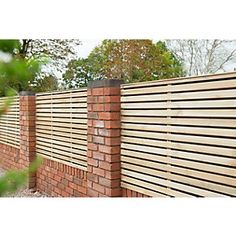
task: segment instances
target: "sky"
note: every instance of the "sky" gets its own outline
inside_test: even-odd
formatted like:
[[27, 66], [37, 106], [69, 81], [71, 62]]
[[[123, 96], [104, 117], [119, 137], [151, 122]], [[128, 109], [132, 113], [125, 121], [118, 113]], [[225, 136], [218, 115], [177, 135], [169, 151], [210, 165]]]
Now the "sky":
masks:
[[81, 40], [82, 44], [82, 45], [79, 46], [79, 50], [78, 55], [79, 57], [86, 58], [94, 47], [95, 47], [103, 41], [101, 40], [95, 40], [87, 39], [83, 39]]

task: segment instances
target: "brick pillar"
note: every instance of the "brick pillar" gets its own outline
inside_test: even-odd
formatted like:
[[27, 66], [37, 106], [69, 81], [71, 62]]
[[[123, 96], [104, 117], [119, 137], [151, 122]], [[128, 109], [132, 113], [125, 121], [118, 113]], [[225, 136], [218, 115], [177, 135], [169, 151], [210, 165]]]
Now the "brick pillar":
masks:
[[112, 197], [116, 197], [121, 196], [121, 192], [120, 181], [121, 177], [120, 170], [120, 130], [121, 126], [120, 121], [120, 88], [121, 80], [98, 80], [90, 83], [88, 87], [87, 104], [88, 102], [88, 150], [87, 154], [88, 158], [88, 167], [87, 184], [88, 190], [87, 192], [88, 196], [97, 197], [103, 197], [107, 196]]
[[[20, 160], [21, 166], [22, 168], [29, 167], [30, 163], [35, 159], [36, 151], [36, 142], [35, 125], [36, 115], [35, 94], [32, 92], [21, 92], [20, 95]], [[36, 185], [36, 173], [31, 173], [27, 185], [28, 188], [35, 189]]]

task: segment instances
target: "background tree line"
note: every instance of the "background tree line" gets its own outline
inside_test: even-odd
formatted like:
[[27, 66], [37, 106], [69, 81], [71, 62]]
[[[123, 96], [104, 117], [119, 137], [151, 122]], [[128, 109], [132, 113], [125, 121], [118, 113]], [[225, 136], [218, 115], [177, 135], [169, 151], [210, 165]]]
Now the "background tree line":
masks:
[[[151, 40], [104, 40], [96, 47], [91, 52], [86, 58], [78, 58], [80, 40], [42, 39], [33, 40], [31, 39], [18, 40], [19, 45], [13, 50], [12, 57], [17, 58], [21, 58], [26, 60], [29, 71], [35, 66], [33, 62], [38, 60], [38, 70], [36, 74], [31, 76], [27, 81], [23, 80], [24, 75], [20, 73], [15, 78], [13, 75], [7, 78], [3, 74], [0, 78], [2, 85], [0, 89], [0, 96], [4, 96], [4, 88], [11, 87], [18, 91], [25, 90], [31, 90], [38, 92], [76, 88], [87, 86], [89, 81], [103, 79], [122, 79], [127, 83], [155, 80], [168, 78], [206, 74], [228, 71], [236, 61], [236, 40], [202, 40], [198, 39], [180, 40], [166, 40], [155, 42]], [[16, 71], [17, 65], [13, 65]]]

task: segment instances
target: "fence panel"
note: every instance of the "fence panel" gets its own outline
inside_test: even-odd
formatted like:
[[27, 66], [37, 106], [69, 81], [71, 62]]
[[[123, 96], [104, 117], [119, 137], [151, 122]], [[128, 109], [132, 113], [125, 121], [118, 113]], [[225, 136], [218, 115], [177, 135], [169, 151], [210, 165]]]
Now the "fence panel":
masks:
[[[14, 147], [19, 148], [20, 146], [20, 132], [19, 113], [19, 98], [20, 97], [16, 96], [10, 99], [14, 99], [7, 113], [3, 115], [0, 119], [0, 143], [6, 144]], [[3, 106], [4, 102], [7, 98], [3, 97], [5, 98], [0, 98], [0, 108]]]
[[79, 90], [74, 90], [61, 92], [45, 93], [37, 94], [36, 101], [37, 118], [36, 119], [36, 152], [46, 158], [51, 159], [66, 164], [80, 168], [85, 170], [87, 165], [86, 163], [87, 147], [87, 89], [81, 89]]
[[122, 114], [122, 137], [121, 152], [122, 174], [122, 187], [153, 196], [236, 196], [236, 73], [194, 78], [174, 79], [143, 83], [123, 85], [121, 102]]

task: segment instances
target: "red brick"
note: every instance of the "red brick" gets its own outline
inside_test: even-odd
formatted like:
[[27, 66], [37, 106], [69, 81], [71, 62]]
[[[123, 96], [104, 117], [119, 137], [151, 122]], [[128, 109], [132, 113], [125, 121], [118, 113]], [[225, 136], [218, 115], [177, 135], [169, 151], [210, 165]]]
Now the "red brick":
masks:
[[120, 137], [106, 137], [105, 140], [105, 145], [111, 146], [116, 145], [120, 145], [121, 144], [121, 140]]
[[113, 197], [120, 197], [121, 195], [121, 189], [119, 188], [110, 189], [112, 188], [106, 188], [105, 191], [106, 195]]
[[104, 126], [104, 121], [96, 120], [94, 120], [93, 123], [93, 127], [99, 128], [103, 128]]
[[93, 183], [93, 189], [100, 193], [104, 194], [105, 192], [105, 187], [99, 184], [95, 183]]
[[92, 94], [92, 89], [89, 89], [88, 87], [87, 92], [87, 96], [93, 95]]
[[106, 171], [105, 173], [105, 177], [109, 179], [119, 179], [121, 175], [120, 173], [120, 169], [119, 171], [111, 171], [113, 172], [109, 171]]
[[120, 103], [107, 103], [105, 104], [104, 105], [104, 111], [119, 111], [119, 113], [121, 108]]
[[55, 187], [54, 190], [56, 194], [61, 195], [61, 189], [60, 189], [57, 187]]
[[88, 179], [89, 180], [93, 182], [94, 182], [98, 183], [98, 176], [94, 173], [88, 173], [87, 177]]
[[82, 186], [77, 186], [77, 190], [82, 193], [85, 194], [87, 194], [87, 188]]
[[120, 96], [104, 96], [104, 103], [120, 103]]
[[113, 146], [99, 145], [98, 151], [99, 150], [101, 152], [108, 154], [119, 154], [120, 152], [120, 146]]
[[89, 150], [87, 150], [87, 157], [93, 157], [93, 151]]
[[93, 173], [99, 176], [103, 176], [104, 178], [105, 174], [105, 170], [98, 168], [94, 167], [93, 169]]
[[121, 124], [119, 120], [113, 121], [115, 120], [106, 120], [105, 123], [105, 128], [112, 129], [117, 129], [121, 127]]
[[82, 185], [82, 181], [83, 183], [82, 179], [75, 177], [74, 176], [73, 181], [76, 185]]
[[93, 105], [91, 104], [87, 104], [87, 111], [89, 112], [93, 112]]
[[104, 144], [105, 140], [104, 141], [104, 137], [98, 136], [93, 136], [93, 143]]
[[71, 182], [69, 182], [69, 188], [76, 189], [77, 187], [77, 185], [75, 183]]
[[59, 188], [63, 190], [65, 189], [65, 185], [61, 183], [58, 183], [57, 187], [58, 185], [58, 189]]
[[100, 160], [104, 160], [105, 158], [105, 154], [100, 152], [96, 152], [94, 151], [92, 155], [93, 155], [93, 159]]
[[112, 163], [115, 162], [120, 162], [120, 154], [106, 154], [105, 157], [105, 161], [108, 162]]
[[54, 177], [57, 182], [60, 182], [62, 178], [60, 178], [62, 177], [57, 175]]
[[93, 126], [93, 120], [87, 120], [87, 125], [89, 126]]
[[73, 189], [69, 187], [66, 187], [65, 190], [67, 192], [71, 195], [73, 194]]
[[87, 114], [87, 118], [90, 119], [98, 119], [98, 113], [96, 112], [88, 112]]
[[63, 190], [61, 192], [61, 196], [64, 197], [70, 197], [70, 194], [67, 192]]
[[109, 88], [104, 88], [104, 95], [120, 95], [120, 87], [107, 87]]
[[120, 120], [120, 112], [99, 112], [98, 115], [99, 119], [104, 120]]
[[96, 98], [97, 103], [104, 103], [104, 96], [100, 96], [96, 97], [97, 99]]
[[93, 166], [98, 167], [98, 160], [91, 158], [87, 158], [87, 161], [88, 165], [92, 165]]
[[102, 88], [93, 88], [92, 91], [92, 95], [95, 96], [99, 96], [104, 94], [104, 89]]
[[106, 129], [99, 129], [98, 131], [99, 135], [107, 137], [120, 137], [120, 129], [108, 129], [104, 128]]
[[112, 180], [101, 177], [99, 177], [99, 184], [103, 185], [104, 186], [114, 188], [118, 188], [120, 185], [120, 179]]
[[112, 166], [111, 163], [106, 162], [102, 161], [99, 162], [99, 166], [101, 169], [110, 170], [111, 170]]
[[102, 104], [93, 104], [92, 106], [92, 110], [95, 111], [104, 111], [104, 105]]
[[98, 197], [99, 196], [98, 192], [92, 189], [88, 188], [87, 191], [88, 196], [93, 197]]
[[98, 145], [93, 143], [88, 143], [87, 146], [88, 149], [91, 150], [97, 151], [98, 149]]
[[87, 102], [88, 104], [92, 103], [96, 103], [97, 101], [97, 97], [89, 96], [87, 98]]
[[132, 197], [132, 191], [128, 189], [127, 190], [127, 197]]
[[87, 183], [87, 187], [92, 188], [93, 181], [90, 181], [88, 178]]

